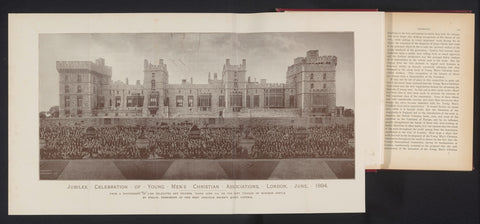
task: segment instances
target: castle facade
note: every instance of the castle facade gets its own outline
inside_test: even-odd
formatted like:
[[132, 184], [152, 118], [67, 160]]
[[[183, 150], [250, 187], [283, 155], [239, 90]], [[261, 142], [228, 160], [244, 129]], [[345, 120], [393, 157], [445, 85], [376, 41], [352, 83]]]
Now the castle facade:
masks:
[[231, 64], [229, 59], [226, 59], [221, 75], [208, 74], [208, 84], [194, 84], [192, 80], [183, 80], [178, 84], [170, 84], [167, 66], [161, 58], [156, 65], [144, 59], [143, 84], [138, 81], [134, 84], [118, 81], [112, 82], [112, 67], [105, 65], [104, 59], [100, 58], [94, 62], [86, 61], [57, 61], [56, 67], [59, 74], [60, 102], [60, 117], [156, 117], [160, 118], [195, 117], [277, 117], [320, 116], [343, 116], [344, 108], [336, 106], [336, 84], [335, 79], [337, 60], [337, 56], [319, 56], [318, 50], [309, 50], [305, 57], [295, 58], [292, 65], [287, 68], [286, 75], [286, 83], [267, 83], [264, 78], [258, 82], [247, 77], [247, 63], [245, 59], [238, 65]]

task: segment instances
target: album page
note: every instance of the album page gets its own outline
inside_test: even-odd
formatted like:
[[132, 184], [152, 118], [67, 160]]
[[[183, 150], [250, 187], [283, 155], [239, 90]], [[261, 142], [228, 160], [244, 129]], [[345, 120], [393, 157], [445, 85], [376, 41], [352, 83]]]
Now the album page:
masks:
[[377, 12], [324, 12], [320, 13], [206, 14], [9, 14], [9, 214], [216, 214], [365, 212], [364, 164], [380, 159], [383, 131], [382, 112], [384, 57], [384, 14]]

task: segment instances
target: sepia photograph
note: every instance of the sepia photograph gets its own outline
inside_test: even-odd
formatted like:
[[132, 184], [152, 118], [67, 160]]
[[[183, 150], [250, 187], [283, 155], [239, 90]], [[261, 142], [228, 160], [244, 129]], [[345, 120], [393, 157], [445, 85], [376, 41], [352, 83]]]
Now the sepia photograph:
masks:
[[39, 35], [39, 174], [40, 180], [196, 180], [355, 179], [355, 137], [354, 117], [355, 105], [354, 32], [309, 32], [287, 33], [268, 33], [60, 33]]
[[[10, 15], [9, 24], [9, 83], [9, 113], [12, 117], [9, 127], [9, 199], [10, 214], [235, 214], [365, 212], [365, 163], [382, 156], [375, 150], [381, 147], [382, 123], [381, 117], [383, 57], [383, 14], [374, 12], [352, 13], [325, 12], [320, 13], [200, 14], [83, 14]], [[333, 23], [310, 23], [326, 20]]]

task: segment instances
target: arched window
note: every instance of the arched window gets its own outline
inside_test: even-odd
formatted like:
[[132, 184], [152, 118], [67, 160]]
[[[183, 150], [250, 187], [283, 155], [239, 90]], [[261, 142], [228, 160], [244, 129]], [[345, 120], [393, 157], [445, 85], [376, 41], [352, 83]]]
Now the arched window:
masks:
[[325, 81], [326, 77], [326, 73], [323, 74], [323, 78]]
[[323, 88], [325, 89], [326, 88], [326, 84], [323, 84]]
[[80, 82], [82, 81], [81, 76], [82, 75], [77, 75], [77, 81]]
[[312, 88], [313, 90], [314, 86], [313, 82], [310, 86], [311, 90]]
[[77, 93], [81, 93], [82, 91], [81, 85], [78, 85], [77, 88]]
[[69, 86], [67, 84], [65, 87], [65, 93], [69, 93]]
[[151, 89], [155, 89], [155, 80], [151, 80]]
[[310, 79], [313, 80], [314, 78], [314, 76], [313, 72], [310, 76]]

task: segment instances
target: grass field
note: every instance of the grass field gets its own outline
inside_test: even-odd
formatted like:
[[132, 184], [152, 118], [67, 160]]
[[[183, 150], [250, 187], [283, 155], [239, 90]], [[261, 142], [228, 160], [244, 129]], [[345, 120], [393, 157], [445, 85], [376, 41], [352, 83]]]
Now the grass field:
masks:
[[41, 160], [40, 165], [40, 180], [122, 180], [126, 179], [133, 180], [182, 180], [231, 179], [256, 180], [277, 179], [347, 179], [354, 178], [354, 159], [270, 159], [249, 160], [243, 159], [233, 160], [203, 160], [199, 159], [193, 160], [182, 160]]

